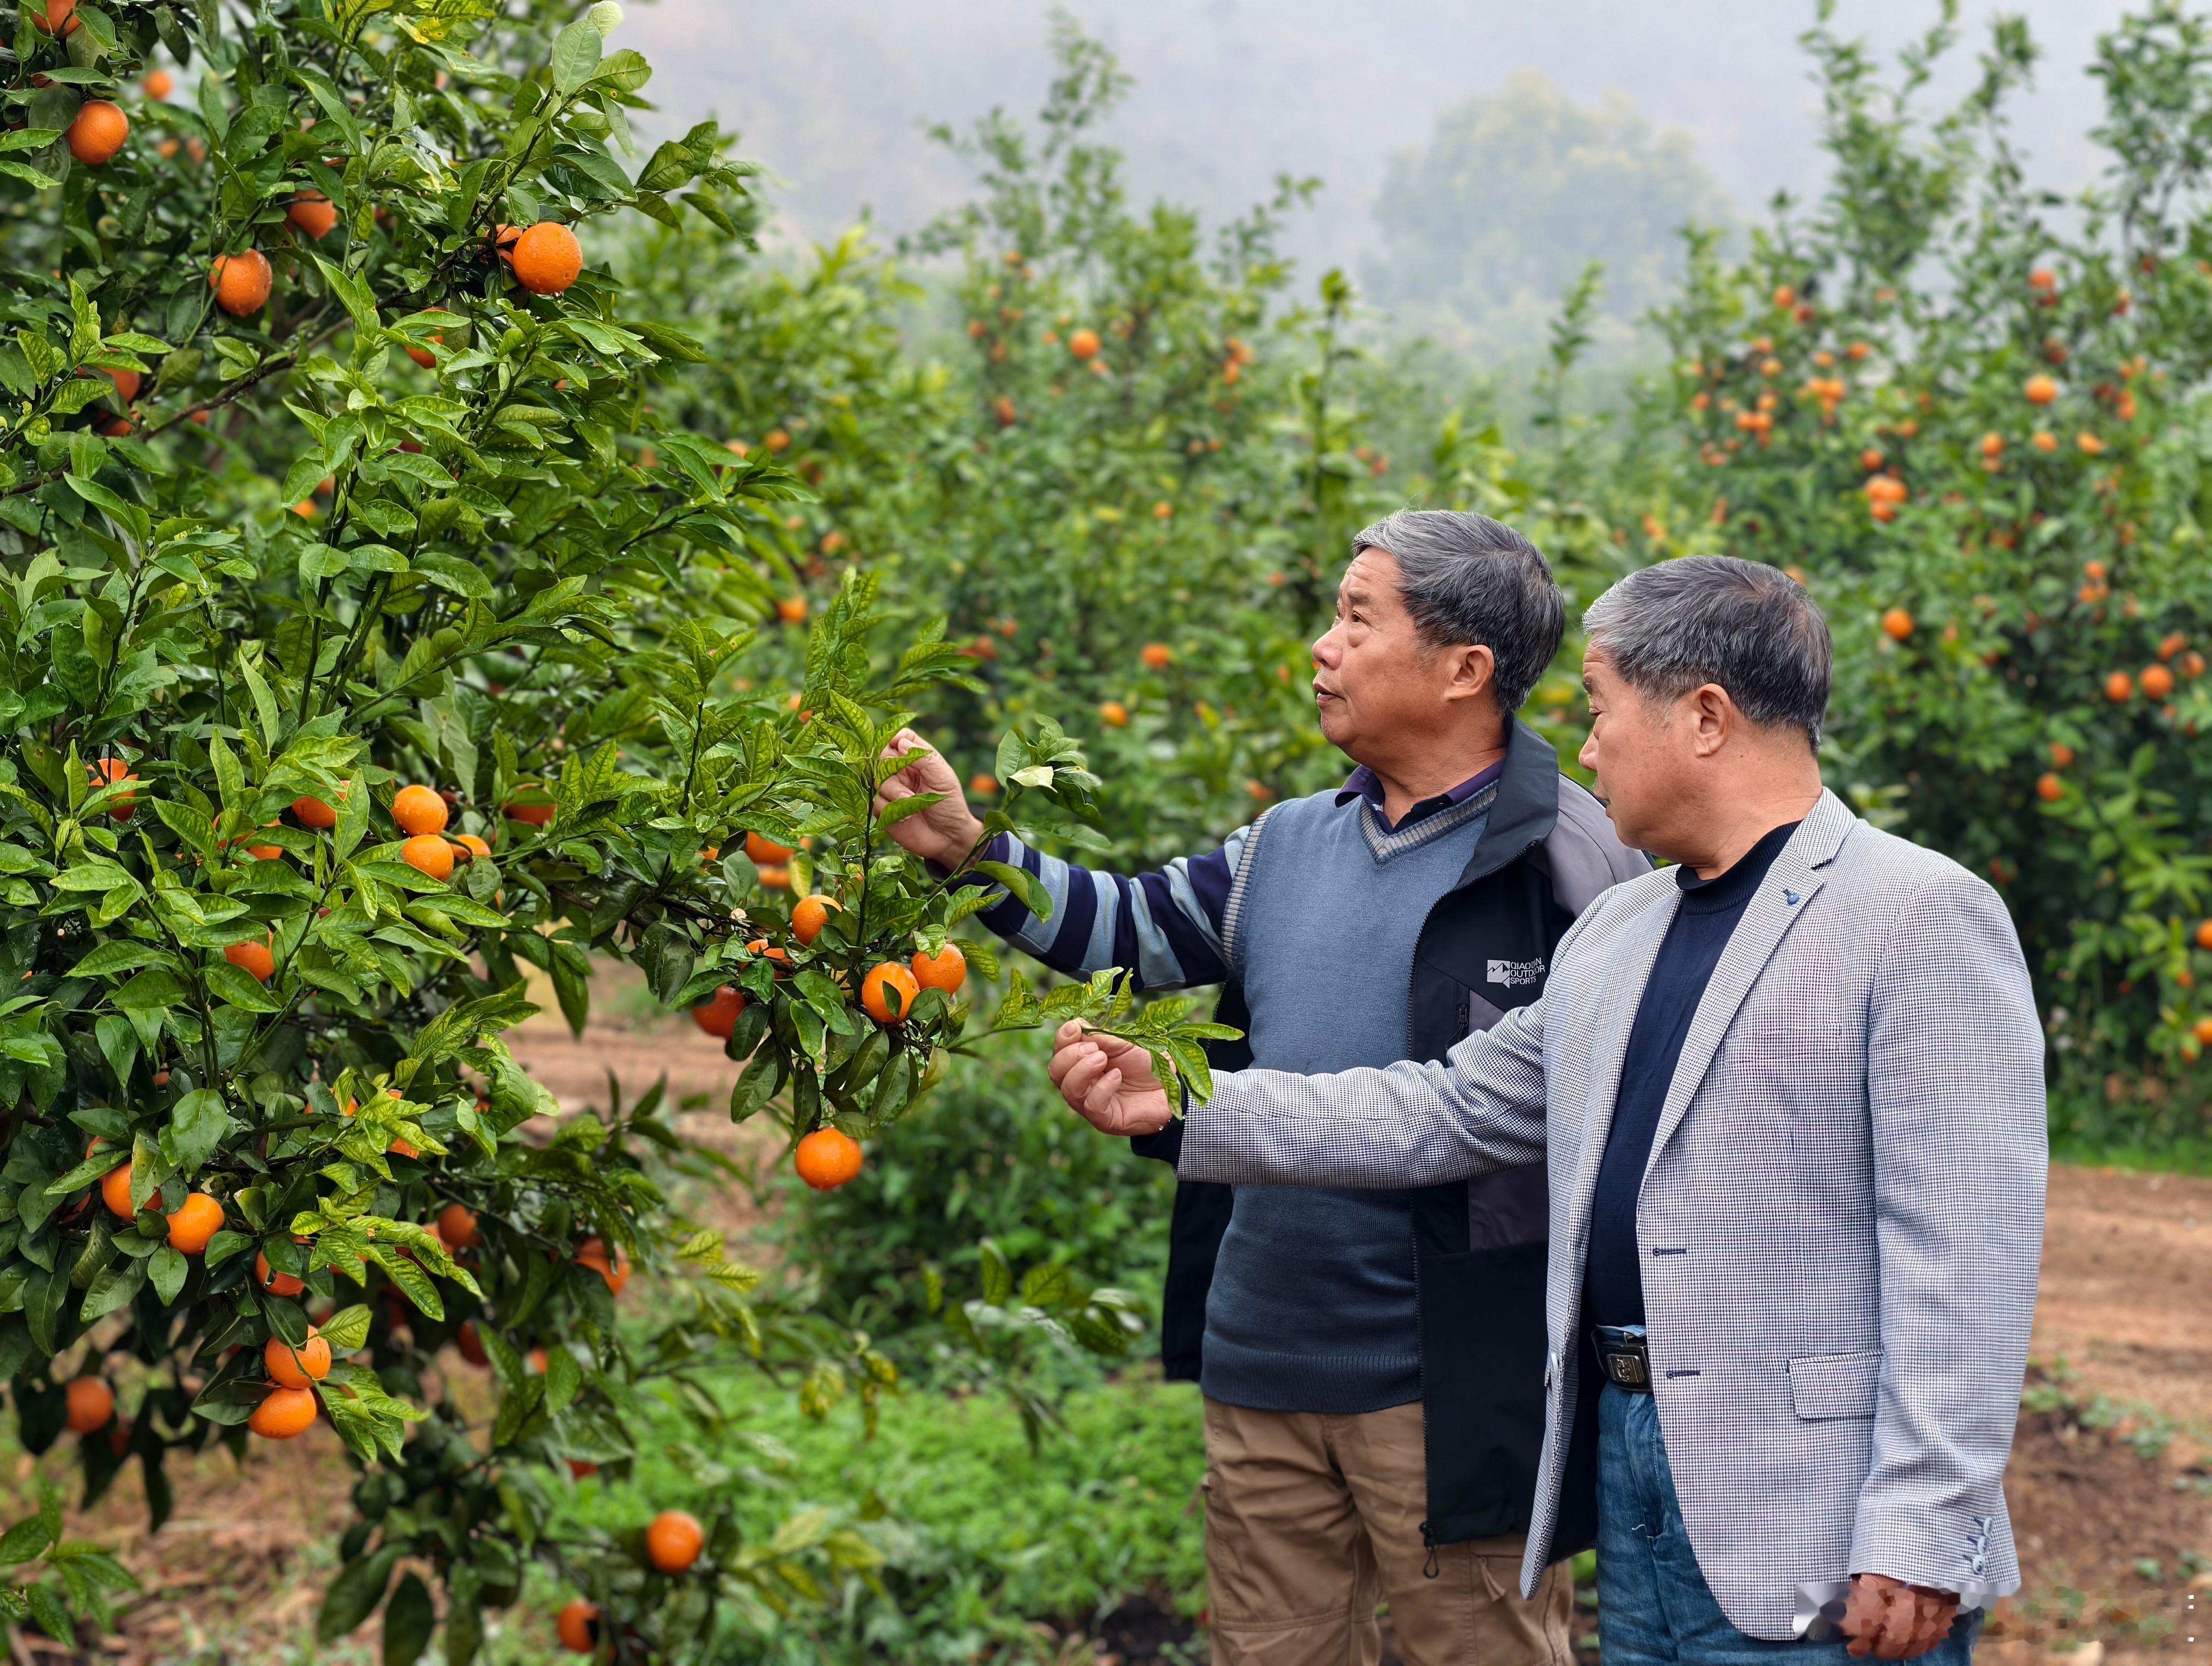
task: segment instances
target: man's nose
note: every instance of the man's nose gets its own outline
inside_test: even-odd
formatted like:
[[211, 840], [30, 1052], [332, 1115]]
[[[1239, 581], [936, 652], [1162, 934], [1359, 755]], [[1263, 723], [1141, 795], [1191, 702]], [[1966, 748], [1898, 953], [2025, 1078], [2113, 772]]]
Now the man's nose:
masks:
[[1578, 760], [1583, 768], [1595, 771], [1596, 765], [1597, 748], [1594, 727], [1586, 737], [1578, 753]]
[[1338, 654], [1336, 640], [1339, 633], [1338, 627], [1333, 624], [1330, 629], [1315, 640], [1311, 647], [1311, 658], [1317, 667], [1334, 664]]

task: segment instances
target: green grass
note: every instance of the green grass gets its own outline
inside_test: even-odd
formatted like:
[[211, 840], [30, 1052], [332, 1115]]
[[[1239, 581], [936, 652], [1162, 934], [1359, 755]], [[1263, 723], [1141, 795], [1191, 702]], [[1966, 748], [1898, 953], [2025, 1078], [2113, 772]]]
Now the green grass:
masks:
[[779, 1522], [812, 1506], [860, 1523], [890, 1558], [880, 1595], [857, 1587], [842, 1611], [785, 1621], [757, 1614], [726, 1640], [743, 1657], [771, 1661], [963, 1663], [994, 1641], [1025, 1654], [1032, 1620], [1082, 1621], [1154, 1589], [1188, 1614], [1203, 1603], [1202, 1519], [1196, 1493], [1205, 1459], [1197, 1390], [1134, 1372], [1122, 1380], [1078, 1389], [1064, 1404], [1066, 1426], [1031, 1452], [1015, 1410], [1001, 1400], [916, 1394], [886, 1402], [876, 1438], [866, 1438], [850, 1407], [817, 1425], [799, 1414], [792, 1390], [754, 1378], [725, 1382], [716, 1390], [733, 1422], [719, 1451], [689, 1444], [675, 1416], [653, 1422], [661, 1444], [641, 1443], [635, 1486], [606, 1493], [589, 1484], [578, 1494], [577, 1514], [615, 1530], [640, 1526], [661, 1508], [686, 1507], [706, 1517], [728, 1501], [750, 1544], [769, 1539]]
[[2057, 1139], [2051, 1144], [2051, 1162], [2077, 1166], [2113, 1168], [2136, 1172], [2170, 1172], [2197, 1176], [2212, 1176], [2212, 1140], [2192, 1140], [2154, 1146]]

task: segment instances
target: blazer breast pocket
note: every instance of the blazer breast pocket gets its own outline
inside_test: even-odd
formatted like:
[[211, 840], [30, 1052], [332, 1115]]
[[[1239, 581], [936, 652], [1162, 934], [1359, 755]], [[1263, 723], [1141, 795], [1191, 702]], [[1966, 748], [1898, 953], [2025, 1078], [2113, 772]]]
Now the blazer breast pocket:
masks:
[[1794, 1408], [1798, 1418], [1811, 1420], [1860, 1418], [1871, 1419], [1875, 1413], [1883, 1353], [1875, 1350], [1793, 1358], [1786, 1362]]

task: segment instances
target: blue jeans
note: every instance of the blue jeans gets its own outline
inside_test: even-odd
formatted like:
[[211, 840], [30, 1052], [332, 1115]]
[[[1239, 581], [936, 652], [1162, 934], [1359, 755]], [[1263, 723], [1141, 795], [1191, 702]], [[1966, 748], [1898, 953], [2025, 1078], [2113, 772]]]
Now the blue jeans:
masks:
[[[1653, 1397], [1606, 1384], [1600, 1394], [1597, 1577], [1601, 1666], [1861, 1666], [1874, 1657], [1851, 1657], [1844, 1640], [1771, 1642], [1747, 1636], [1729, 1622], [1711, 1593], [1694, 1556], [1676, 1495]], [[1978, 1616], [1962, 1616], [1951, 1635], [1918, 1660], [1927, 1666], [1967, 1666], [1979, 1627]]]

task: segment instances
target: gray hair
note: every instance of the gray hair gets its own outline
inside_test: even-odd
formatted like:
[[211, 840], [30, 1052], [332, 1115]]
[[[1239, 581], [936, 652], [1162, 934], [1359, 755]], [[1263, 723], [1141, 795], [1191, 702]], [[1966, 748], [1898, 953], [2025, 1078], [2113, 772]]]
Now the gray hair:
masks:
[[1726, 556], [1687, 556], [1641, 569], [1616, 582], [1589, 607], [1583, 619], [1589, 648], [1601, 653], [1627, 684], [1645, 697], [1672, 701], [1705, 684], [1718, 684], [1753, 725], [1787, 725], [1803, 733], [1814, 748], [1820, 745], [1832, 677], [1832, 647], [1826, 621], [1806, 590], [1782, 570], [1761, 563]]
[[1474, 513], [1405, 510], [1364, 529], [1352, 541], [1353, 557], [1370, 547], [1393, 557], [1401, 569], [1400, 592], [1422, 640], [1434, 648], [1468, 644], [1489, 648], [1494, 661], [1493, 687], [1501, 711], [1518, 710], [1559, 648], [1565, 625], [1565, 601], [1544, 556], [1526, 537], [1495, 520]]

